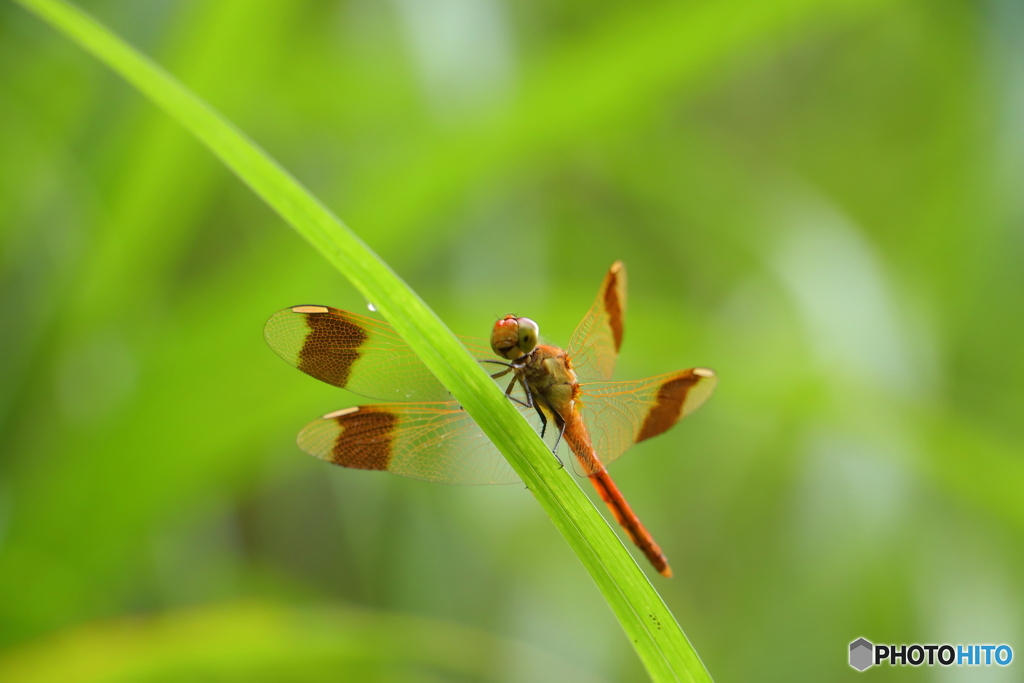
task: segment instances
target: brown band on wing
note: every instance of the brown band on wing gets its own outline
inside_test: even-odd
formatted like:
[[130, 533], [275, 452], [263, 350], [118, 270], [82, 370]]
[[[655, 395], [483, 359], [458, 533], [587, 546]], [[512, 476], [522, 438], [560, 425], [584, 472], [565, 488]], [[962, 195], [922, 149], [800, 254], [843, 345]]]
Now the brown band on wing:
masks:
[[385, 410], [379, 411], [371, 407], [362, 407], [354, 411], [342, 414], [333, 418], [341, 428], [332, 450], [331, 462], [344, 467], [368, 470], [387, 470], [390, 462], [394, 431], [399, 418], [394, 414]]
[[623, 338], [623, 307], [619, 295], [619, 282], [621, 265], [617, 263], [608, 273], [604, 296], [604, 306], [608, 316], [608, 322], [614, 338], [616, 353], [620, 350]]
[[660, 387], [653, 407], [649, 410], [638, 436], [636, 442], [659, 435], [674, 425], [679, 419], [689, 392], [703, 378], [691, 371], [684, 375], [672, 378]]
[[332, 308], [328, 313], [306, 313], [305, 320], [310, 330], [299, 353], [298, 368], [304, 372], [336, 386], [344, 388], [347, 383], [351, 367], [360, 358], [359, 349], [368, 337], [367, 332], [360, 326], [346, 318], [341, 311]]

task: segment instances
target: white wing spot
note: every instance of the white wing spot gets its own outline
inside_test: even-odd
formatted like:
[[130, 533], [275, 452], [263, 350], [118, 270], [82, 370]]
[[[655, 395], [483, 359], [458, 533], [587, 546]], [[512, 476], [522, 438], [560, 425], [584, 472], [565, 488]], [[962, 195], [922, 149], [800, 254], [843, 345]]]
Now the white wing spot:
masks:
[[333, 419], [358, 412], [361, 408], [357, 406], [338, 410], [324, 415], [323, 414], [322, 419]]

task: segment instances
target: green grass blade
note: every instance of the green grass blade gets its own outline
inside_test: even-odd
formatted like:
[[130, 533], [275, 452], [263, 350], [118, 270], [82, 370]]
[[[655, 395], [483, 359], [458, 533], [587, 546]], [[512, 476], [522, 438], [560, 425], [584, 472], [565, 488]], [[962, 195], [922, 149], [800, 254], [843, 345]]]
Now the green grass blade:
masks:
[[78, 9], [57, 0], [17, 0], [113, 69], [190, 131], [333, 264], [368, 298], [413, 348], [509, 460], [580, 559], [610, 605], [653, 680], [707, 681], [710, 677], [666, 606], [607, 523], [567, 472], [559, 468], [542, 442], [444, 325], [414, 293], [333, 214], [258, 147], [180, 83]]

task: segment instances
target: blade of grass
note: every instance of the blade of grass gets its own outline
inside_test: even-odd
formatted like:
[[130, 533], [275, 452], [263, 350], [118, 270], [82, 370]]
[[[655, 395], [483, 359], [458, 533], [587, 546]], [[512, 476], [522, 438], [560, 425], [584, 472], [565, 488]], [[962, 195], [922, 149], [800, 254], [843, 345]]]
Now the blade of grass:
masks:
[[16, 0], [113, 69], [191, 132], [333, 264], [371, 301], [418, 354], [505, 455], [568, 542], [602, 592], [654, 681], [707, 681], [711, 678], [667, 607], [607, 523], [565, 470], [559, 469], [543, 443], [451, 333], [418, 296], [347, 227], [262, 150], [176, 80], [80, 10], [58, 0]]

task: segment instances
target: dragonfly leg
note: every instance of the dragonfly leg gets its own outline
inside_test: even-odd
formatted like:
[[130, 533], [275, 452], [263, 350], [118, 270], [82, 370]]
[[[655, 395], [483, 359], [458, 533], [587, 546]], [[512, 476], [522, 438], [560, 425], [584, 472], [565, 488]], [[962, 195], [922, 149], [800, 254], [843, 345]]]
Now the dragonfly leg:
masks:
[[524, 393], [526, 397], [526, 403], [528, 407], [534, 407], [535, 403], [532, 397], [532, 392], [528, 384], [521, 375], [516, 375], [523, 389]]
[[500, 365], [504, 366], [511, 369], [515, 367], [513, 364], [502, 361], [487, 359], [480, 359], [476, 362], [483, 363], [488, 363]]
[[488, 363], [500, 365], [505, 367], [505, 369], [496, 373], [490, 375], [491, 378], [500, 378], [517, 368], [512, 364], [494, 360], [484, 359], [476, 361], [479, 363]]
[[506, 397], [511, 400], [525, 407], [531, 407], [529, 400], [529, 395], [527, 395], [527, 403], [517, 398], [512, 396], [511, 393], [518, 379], [518, 376], [514, 376], [511, 382], [505, 392]]
[[564, 464], [557, 454], [557, 449], [564, 434], [566, 428], [566, 424], [564, 420], [559, 419], [560, 427], [558, 435], [556, 439], [554, 447], [552, 451], [559, 463], [560, 468], [564, 468]]
[[[525, 402], [512, 396], [511, 393], [516, 382], [519, 377], [515, 376], [505, 392], [506, 397], [515, 402], [525, 407], [532, 407], [531, 396], [527, 390], [527, 401]], [[490, 375], [492, 379], [500, 378], [517, 369], [514, 365], [498, 361], [484, 360], [480, 360], [481, 363], [492, 363], [507, 366], [504, 370], [498, 372]]]
[[[541, 408], [538, 402], [533, 401], [533, 405], [541, 422], [542, 427], [540, 437], [544, 439], [549, 420]], [[552, 452], [559, 464], [560, 468], [564, 468], [564, 463], [558, 455], [557, 450], [561, 436], [565, 429], [565, 423], [556, 414], [555, 418], [557, 422], [561, 422], [559, 435], [555, 442]], [[524, 382], [524, 388], [529, 393], [528, 385]]]
[[534, 407], [538, 415], [541, 422], [542, 427], [540, 436], [543, 439], [545, 435], [548, 422], [547, 418], [541, 409], [538, 404], [534, 403]]

